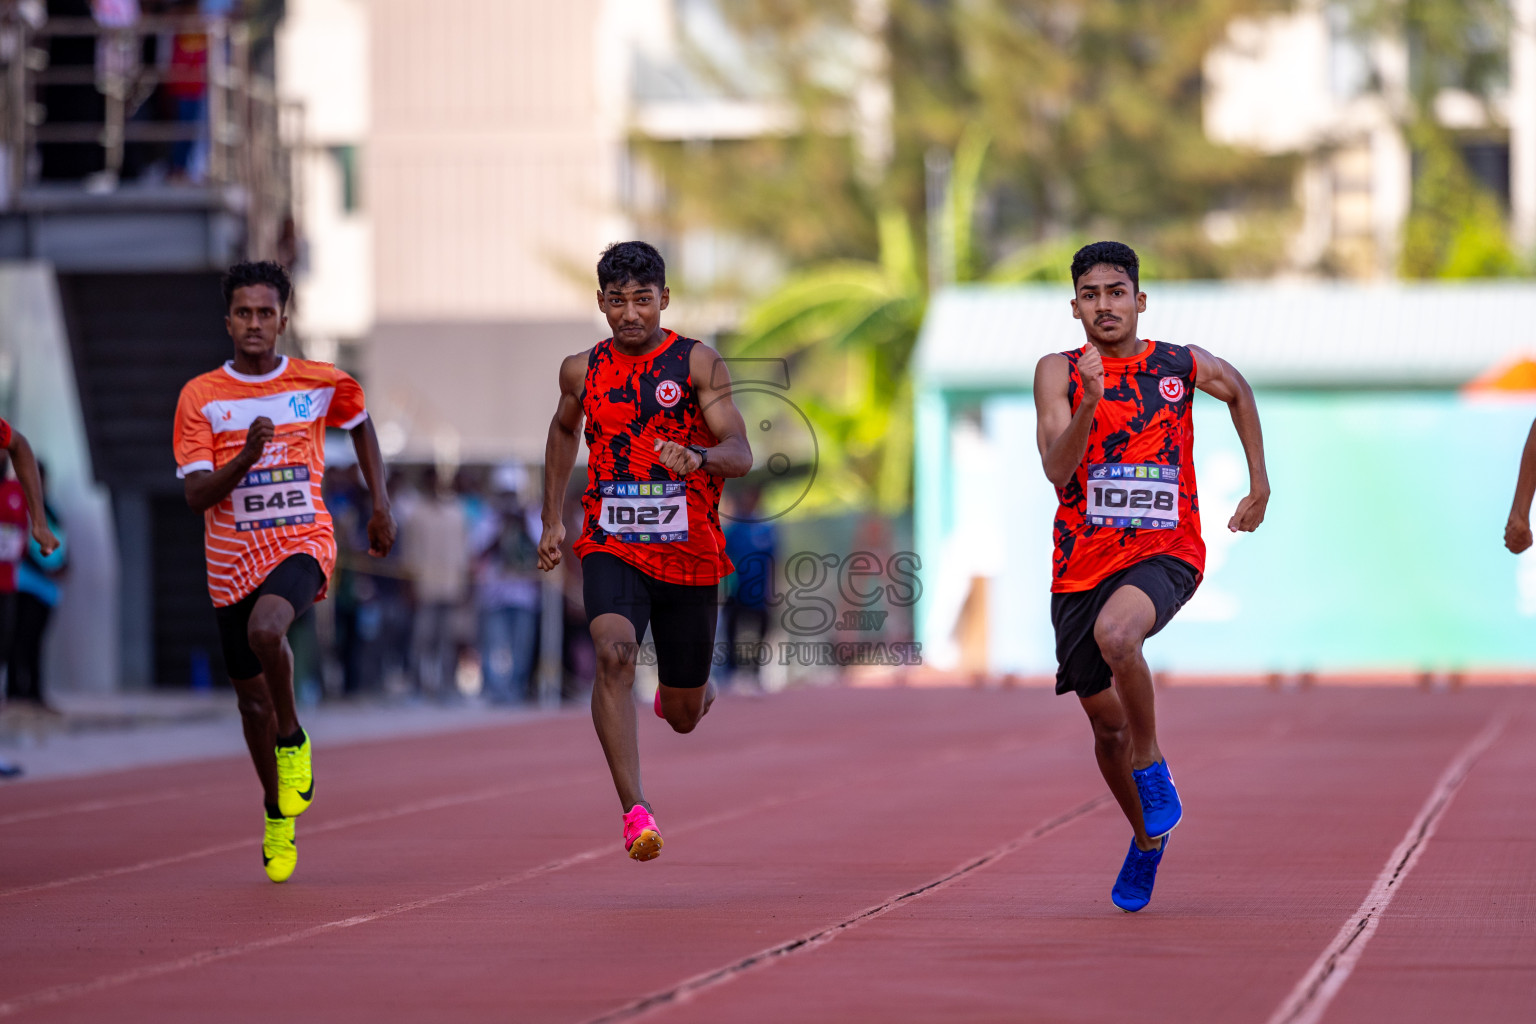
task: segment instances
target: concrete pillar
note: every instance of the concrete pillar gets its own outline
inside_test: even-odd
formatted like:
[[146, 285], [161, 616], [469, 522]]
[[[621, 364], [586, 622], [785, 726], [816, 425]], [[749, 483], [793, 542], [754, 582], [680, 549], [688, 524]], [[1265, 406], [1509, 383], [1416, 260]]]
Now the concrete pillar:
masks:
[[148, 689], [154, 685], [154, 617], [151, 507], [148, 495], [141, 491], [124, 491], [114, 494], [120, 571], [119, 579], [121, 663], [121, 682], [126, 689]]
[[117, 591], [118, 555], [107, 489], [96, 482], [54, 270], [43, 262], [0, 263], [0, 353], [10, 357], [16, 371], [14, 405], [7, 411], [14, 425], [27, 435], [38, 457], [47, 464], [49, 499], [65, 524], [70, 569], [62, 582], [63, 596], [50, 621], [44, 647], [44, 686], [47, 693], [108, 692], [118, 687]]

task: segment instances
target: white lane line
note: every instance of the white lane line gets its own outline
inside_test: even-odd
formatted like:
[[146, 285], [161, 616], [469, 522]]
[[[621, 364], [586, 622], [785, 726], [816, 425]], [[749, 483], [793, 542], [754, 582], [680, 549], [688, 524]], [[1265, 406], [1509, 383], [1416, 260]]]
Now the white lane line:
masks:
[[[654, 992], [590, 1020], [586, 1024], [613, 1024], [649, 1016], [654, 1011], [685, 1002], [701, 991], [724, 984], [750, 971], [780, 963], [787, 956], [820, 948], [843, 932], [948, 886], [973, 872], [984, 868], [1106, 806], [1113, 806], [1112, 794], [1104, 793], [1037, 825], [1027, 833], [977, 857], [946, 874], [818, 930], [758, 951], [733, 963], [693, 976], [668, 989]], [[1219, 763], [1239, 750], [1251, 751], [1251, 741], [1225, 746], [1217, 754], [1196, 763], [1206, 765]], [[1276, 721], [1263, 732], [1266, 739], [1283, 739], [1293, 731], [1292, 722]], [[1185, 762], [1184, 771], [1190, 770], [1190, 764]]]
[[[0, 1004], [0, 1017], [9, 1017], [41, 1006], [50, 1005], [111, 988], [195, 968], [202, 965], [292, 943], [518, 884], [545, 874], [556, 872], [615, 852], [610, 842], [505, 878], [497, 879], [434, 896], [231, 947], [218, 947], [169, 961], [42, 990]], [[689, 833], [743, 817], [814, 798], [829, 792], [841, 792], [866, 781], [888, 782], [893, 772], [885, 770], [852, 777], [845, 777], [707, 817], [669, 830], [668, 835]], [[933, 766], [1012, 753], [1030, 746], [1032, 741], [1011, 739], [982, 748], [948, 748], [927, 760], [907, 762], [905, 770], [927, 770]], [[360, 819], [380, 820], [394, 815], [390, 811], [348, 819], [347, 825]], [[426, 802], [448, 806], [450, 801], [467, 802], [464, 798], [444, 798]], [[1108, 802], [1107, 794], [1089, 803]], [[335, 822], [331, 828], [345, 827], [343, 822]], [[245, 842], [218, 848], [251, 845]]]
[[8, 1017], [29, 1010], [127, 984], [194, 968], [210, 963], [293, 943], [334, 931], [347, 929], [371, 922], [504, 887], [548, 873], [557, 871], [613, 852], [613, 844], [606, 843], [569, 857], [546, 863], [515, 876], [490, 881], [441, 895], [400, 904], [375, 912], [328, 922], [305, 929], [235, 946], [209, 949], [182, 958], [43, 990], [0, 1004], [0, 1017]]
[[[617, 856], [613, 841], [598, 846], [512, 875], [381, 909], [234, 946], [212, 948], [177, 959], [39, 991], [0, 1004], [0, 1018], [131, 983], [195, 968], [203, 965], [296, 942], [496, 890], [585, 863], [601, 856]], [[844, 779], [821, 784], [789, 795], [777, 796], [669, 829], [668, 835], [685, 834], [831, 792], [845, 790], [851, 782], [888, 778], [888, 775], [871, 775], [859, 780]]]
[[[581, 783], [591, 785], [599, 781], [596, 776], [563, 779], [553, 783], [544, 781], [486, 788], [459, 794], [406, 803], [392, 808], [345, 817], [304, 828], [299, 835], [306, 838], [360, 825], [395, 819], [403, 816], [517, 795], [531, 791]], [[0, 891], [0, 899], [102, 880], [186, 862], [192, 860], [260, 846], [260, 838], [252, 837], [212, 845], [177, 854], [55, 880]]]
[[590, 1020], [587, 1024], [610, 1024], [638, 1019], [660, 1009], [680, 1003], [703, 991], [733, 980], [750, 971], [773, 964], [786, 956], [815, 949], [831, 941], [843, 932], [939, 890], [1113, 803], [1113, 797], [1106, 792], [1035, 826], [1028, 832], [965, 863], [939, 877], [816, 931], [758, 951], [730, 964], [689, 978], [669, 989], [656, 992]]
[[[607, 776], [590, 775], [567, 778], [552, 782], [543, 781], [486, 788], [461, 794], [408, 803], [393, 808], [341, 818], [303, 829], [301, 836], [310, 837], [360, 825], [395, 819], [407, 815], [522, 794], [527, 792], [576, 784], [600, 785]], [[99, 881], [259, 846], [260, 838], [250, 837], [216, 844], [181, 853], [40, 883], [0, 890], [1, 899]], [[982, 750], [953, 748], [944, 750], [924, 764], [943, 763], [950, 760], [1019, 749], [1024, 741], [1012, 739]]]
[[110, 799], [91, 800], [0, 816], [0, 827], [73, 814], [104, 811], [200, 796], [221, 791], [229, 787], [204, 787], [195, 789], [165, 790], [152, 794]]
[[1358, 963], [1382, 917], [1436, 831], [1438, 824], [1477, 760], [1491, 747], [1508, 723], [1507, 714], [1497, 713], [1446, 768], [1361, 904], [1271, 1017], [1268, 1024], [1317, 1024]]

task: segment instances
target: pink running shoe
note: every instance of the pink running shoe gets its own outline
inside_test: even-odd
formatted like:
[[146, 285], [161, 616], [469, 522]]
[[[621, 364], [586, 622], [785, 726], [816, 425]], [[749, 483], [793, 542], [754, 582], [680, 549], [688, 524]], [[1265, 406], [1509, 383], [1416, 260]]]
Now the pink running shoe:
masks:
[[658, 826], [651, 812], [642, 805], [636, 804], [624, 817], [624, 827], [623, 832], [626, 850], [631, 858], [641, 862], [657, 858], [663, 845]]
[[655, 714], [659, 718], [666, 719], [662, 708], [661, 695], [659, 685], [656, 691], [653, 705]]

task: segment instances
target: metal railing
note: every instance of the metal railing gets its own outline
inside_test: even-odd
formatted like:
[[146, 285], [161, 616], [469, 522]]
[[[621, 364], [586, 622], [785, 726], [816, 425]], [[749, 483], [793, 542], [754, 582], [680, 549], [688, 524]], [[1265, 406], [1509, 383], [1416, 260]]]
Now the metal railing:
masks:
[[[0, 149], [7, 157], [0, 161], [0, 208], [39, 184], [40, 147], [74, 144], [101, 148], [103, 171], [79, 180], [80, 188], [109, 193], [119, 186], [127, 145], [137, 143], [181, 145], [206, 156], [206, 166], [168, 184], [224, 190], [246, 210], [248, 253], [269, 256], [277, 252], [285, 234], [296, 231], [298, 198], [291, 154], [302, 144], [302, 106], [279, 100], [273, 80], [252, 70], [250, 25], [220, 16], [142, 17], [129, 27], [106, 27], [89, 18], [53, 18], [34, 25], [14, 0], [0, 0]], [[44, 90], [51, 86], [92, 86], [102, 96], [104, 113], [100, 120], [49, 121]], [[160, 86], [201, 85], [205, 104], [196, 120], [151, 120], [138, 115]], [[206, 62], [200, 67], [145, 62], [140, 59], [148, 39], [170, 40], [179, 35], [201, 36], [206, 43]], [[96, 42], [95, 63], [50, 66], [48, 42], [65, 37], [85, 37]]]

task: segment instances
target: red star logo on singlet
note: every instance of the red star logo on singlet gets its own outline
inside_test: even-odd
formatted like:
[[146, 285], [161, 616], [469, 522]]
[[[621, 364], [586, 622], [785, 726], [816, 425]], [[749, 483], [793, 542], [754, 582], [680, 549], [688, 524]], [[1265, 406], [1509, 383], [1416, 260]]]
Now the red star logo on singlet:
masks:
[[1159, 390], [1163, 398], [1169, 402], [1176, 402], [1183, 398], [1185, 393], [1185, 387], [1182, 379], [1172, 376], [1161, 378]]
[[682, 388], [676, 381], [666, 380], [657, 385], [655, 393], [658, 403], [668, 408], [675, 406], [682, 396]]

